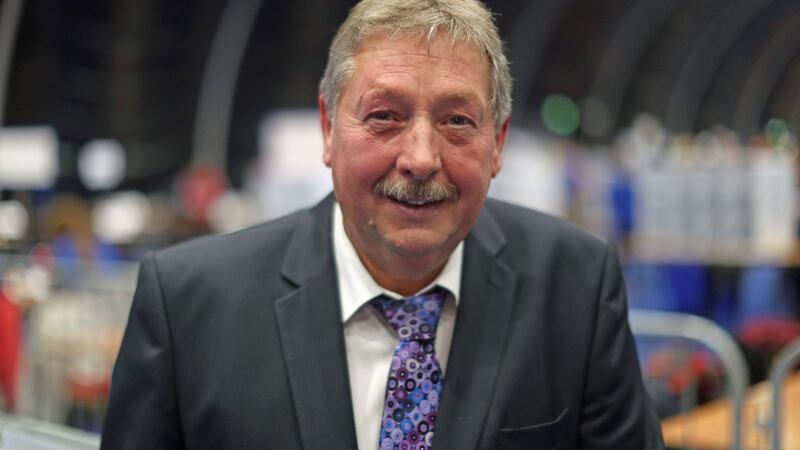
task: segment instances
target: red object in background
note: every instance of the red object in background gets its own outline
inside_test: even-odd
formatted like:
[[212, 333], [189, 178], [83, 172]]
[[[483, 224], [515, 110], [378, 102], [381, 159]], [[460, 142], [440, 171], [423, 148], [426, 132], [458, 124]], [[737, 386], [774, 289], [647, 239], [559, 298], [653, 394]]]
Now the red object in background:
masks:
[[178, 188], [178, 193], [181, 205], [189, 218], [196, 221], [205, 222], [207, 219], [209, 210], [214, 203], [225, 191], [227, 187], [227, 181], [224, 173], [219, 167], [213, 166], [197, 166], [191, 168], [180, 177]]
[[9, 410], [14, 411], [19, 368], [21, 337], [21, 315], [18, 308], [4, 293], [0, 288], [0, 394], [4, 396], [5, 403]]
[[790, 343], [794, 340], [800, 337], [800, 323], [797, 319], [785, 317], [773, 316], [762, 316], [753, 318], [747, 321], [739, 330], [738, 335], [743, 344], [750, 348], [767, 352], [770, 358], [774, 356]]
[[97, 380], [82, 380], [71, 376], [68, 382], [71, 398], [74, 402], [84, 404], [98, 404], [107, 402], [110, 391], [111, 380], [110, 377]]
[[688, 388], [694, 390], [699, 401], [709, 400], [718, 396], [722, 385], [723, 371], [719, 362], [706, 349], [697, 349], [687, 353], [671, 347], [667, 347], [650, 355], [646, 362], [645, 373], [648, 378], [663, 380], [669, 394], [678, 396], [685, 394]]

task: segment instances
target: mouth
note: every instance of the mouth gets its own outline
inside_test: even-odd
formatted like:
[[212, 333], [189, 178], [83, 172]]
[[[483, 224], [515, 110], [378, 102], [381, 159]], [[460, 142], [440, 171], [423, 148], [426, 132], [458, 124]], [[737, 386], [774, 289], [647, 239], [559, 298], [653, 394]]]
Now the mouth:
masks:
[[433, 209], [439, 205], [443, 203], [443, 200], [435, 200], [413, 199], [398, 199], [394, 197], [388, 196], [384, 198], [386, 198], [395, 204], [412, 210], [418, 210], [420, 211]]

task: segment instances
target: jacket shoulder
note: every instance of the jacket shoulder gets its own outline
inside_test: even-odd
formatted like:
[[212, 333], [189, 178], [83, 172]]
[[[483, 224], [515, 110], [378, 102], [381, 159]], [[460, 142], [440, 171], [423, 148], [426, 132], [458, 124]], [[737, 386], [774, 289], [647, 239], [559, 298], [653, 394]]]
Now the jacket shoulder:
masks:
[[507, 241], [504, 251], [509, 258], [518, 263], [534, 259], [550, 263], [579, 265], [588, 264], [603, 264], [610, 246], [606, 240], [578, 227], [566, 220], [541, 212], [493, 199], [487, 199], [485, 207], [503, 233]]
[[504, 232], [514, 237], [522, 235], [535, 235], [540, 239], [577, 241], [582, 244], [593, 246], [604, 246], [608, 245], [606, 240], [589, 232], [562, 218], [538, 211], [495, 199], [487, 199], [485, 207]]

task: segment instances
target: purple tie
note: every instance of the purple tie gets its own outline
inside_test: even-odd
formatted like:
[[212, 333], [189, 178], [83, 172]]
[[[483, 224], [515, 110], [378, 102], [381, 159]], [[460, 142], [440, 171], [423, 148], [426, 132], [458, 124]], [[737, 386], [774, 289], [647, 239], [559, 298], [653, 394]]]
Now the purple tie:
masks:
[[438, 287], [429, 293], [399, 300], [381, 295], [370, 302], [386, 319], [396, 332], [400, 340], [392, 359], [387, 386], [379, 445], [381, 450], [430, 450], [432, 442], [442, 388], [442, 371], [434, 350], [435, 335], [446, 291]]

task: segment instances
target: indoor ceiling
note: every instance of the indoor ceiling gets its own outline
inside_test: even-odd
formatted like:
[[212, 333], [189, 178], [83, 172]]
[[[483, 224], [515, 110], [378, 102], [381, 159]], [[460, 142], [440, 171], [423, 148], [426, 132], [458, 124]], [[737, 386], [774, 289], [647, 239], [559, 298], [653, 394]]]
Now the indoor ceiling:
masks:
[[[128, 152], [128, 180], [123, 187], [158, 188], [192, 160], [198, 147], [213, 145], [216, 132], [232, 183], [237, 184], [257, 151], [257, 127], [264, 114], [277, 108], [314, 107], [318, 83], [330, 38], [353, 2], [324, 0], [232, 0], [228, 2], [205, 0], [83, 0], [77, 1], [27, 0], [20, 18], [4, 114], [7, 125], [52, 124], [61, 139], [62, 185], [78, 186], [74, 168], [76, 152], [85, 141], [99, 137], [117, 137]], [[769, 119], [780, 118], [796, 131], [800, 129], [800, 4], [797, 0], [497, 0], [488, 2], [497, 14], [501, 33], [507, 41], [515, 82], [514, 121], [517, 126], [547, 133], [540, 116], [542, 103], [550, 94], [563, 94], [596, 122], [576, 130], [574, 138], [587, 143], [607, 143], [639, 113], [649, 111], [675, 132], [696, 132], [720, 124], [737, 131], [743, 140], [760, 131]], [[231, 75], [232, 83], [226, 87], [208, 66], [226, 16], [234, 26], [228, 48], [222, 45], [217, 70]], [[199, 98], [210, 93], [217, 101], [205, 116], [220, 119], [202, 122]]]

